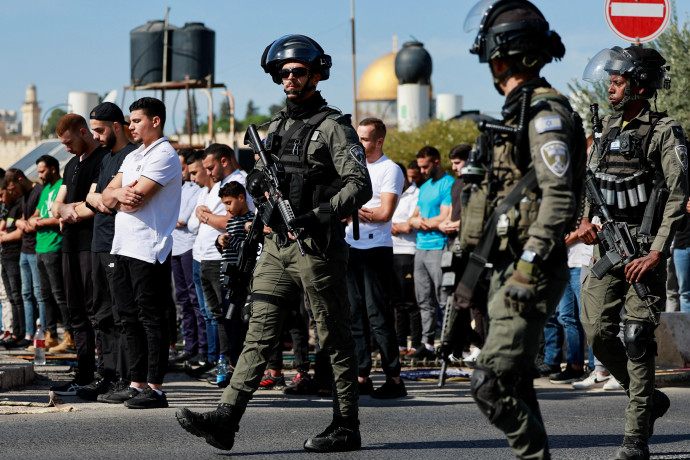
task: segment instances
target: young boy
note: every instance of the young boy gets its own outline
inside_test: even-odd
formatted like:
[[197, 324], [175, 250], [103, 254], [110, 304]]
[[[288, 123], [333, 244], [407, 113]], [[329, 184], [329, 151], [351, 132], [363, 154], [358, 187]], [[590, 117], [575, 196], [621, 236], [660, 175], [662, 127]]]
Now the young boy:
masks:
[[[229, 289], [235, 282], [244, 282], [236, 271], [239, 262], [241, 246], [247, 235], [248, 224], [253, 220], [254, 213], [249, 210], [246, 191], [243, 185], [235, 181], [230, 181], [220, 188], [219, 196], [227, 212], [230, 216], [226, 225], [226, 233], [218, 236], [215, 247], [222, 253], [221, 284], [225, 289]], [[229, 359], [229, 364], [234, 367], [242, 348], [246, 332], [246, 327], [242, 319], [243, 315], [238, 312], [233, 314], [230, 318], [225, 320], [228, 334], [234, 344], [231, 348]], [[240, 302], [234, 299], [230, 298], [231, 303], [235, 303], [240, 309], [244, 306], [244, 301]], [[225, 387], [229, 381], [229, 377], [226, 381], [220, 382], [218, 386]], [[227, 281], [223, 278], [228, 275], [230, 277]]]

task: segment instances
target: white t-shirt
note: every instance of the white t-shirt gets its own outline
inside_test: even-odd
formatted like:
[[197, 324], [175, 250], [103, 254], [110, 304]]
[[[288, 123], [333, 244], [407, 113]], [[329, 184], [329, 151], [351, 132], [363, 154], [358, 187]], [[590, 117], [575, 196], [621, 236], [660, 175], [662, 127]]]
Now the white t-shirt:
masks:
[[[371, 180], [373, 191], [372, 197], [363, 207], [371, 209], [381, 207], [381, 193], [390, 193], [400, 196], [404, 185], [404, 179], [402, 171], [399, 166], [385, 155], [372, 163], [367, 163], [367, 167]], [[346, 240], [354, 249], [368, 249], [376, 247], [392, 247], [391, 229], [392, 225], [391, 221], [385, 222], [366, 223], [359, 221], [360, 239], [354, 241], [352, 233], [352, 224], [349, 224], [346, 230]]]
[[569, 268], [578, 268], [589, 265], [593, 256], [594, 245], [587, 245], [580, 241], [577, 242], [566, 247]]
[[172, 250], [172, 233], [176, 226], [180, 209], [181, 197], [182, 175], [178, 154], [168, 141], [166, 137], [162, 137], [147, 148], [143, 146], [126, 156], [118, 172], [122, 174], [122, 184], [129, 184], [141, 177], [145, 177], [163, 186], [142, 206], [133, 212], [117, 212], [115, 220], [115, 231], [111, 254], [126, 256], [150, 263], [164, 262]]
[[[399, 200], [398, 205], [392, 219], [392, 223], [401, 223], [406, 222], [413, 214], [416, 208], [419, 194], [419, 189], [413, 182], [402, 194]], [[409, 254], [414, 255], [416, 247], [416, 236], [417, 230], [411, 227], [411, 232], [409, 233], [392, 236], [394, 254]]]
[[197, 207], [205, 204], [210, 192], [209, 187], [204, 187], [198, 192], [196, 203], [187, 225], [190, 230], [196, 234], [196, 237], [192, 249], [193, 259], [199, 262], [202, 260], [202, 248], [201, 241], [198, 236], [198, 234], [200, 227], [200, 222], [196, 216], [196, 209]]

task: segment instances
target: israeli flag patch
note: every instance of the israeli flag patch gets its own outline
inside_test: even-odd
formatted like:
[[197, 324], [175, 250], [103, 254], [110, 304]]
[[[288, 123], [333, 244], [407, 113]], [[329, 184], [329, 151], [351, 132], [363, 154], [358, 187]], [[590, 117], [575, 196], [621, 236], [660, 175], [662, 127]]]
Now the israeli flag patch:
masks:
[[542, 134], [546, 132], [562, 130], [562, 123], [560, 117], [556, 116], [547, 116], [535, 119], [535, 128], [538, 134]]
[[621, 140], [617, 139], [613, 141], [612, 141], [609, 147], [611, 151], [612, 150], [620, 150], [620, 141]]

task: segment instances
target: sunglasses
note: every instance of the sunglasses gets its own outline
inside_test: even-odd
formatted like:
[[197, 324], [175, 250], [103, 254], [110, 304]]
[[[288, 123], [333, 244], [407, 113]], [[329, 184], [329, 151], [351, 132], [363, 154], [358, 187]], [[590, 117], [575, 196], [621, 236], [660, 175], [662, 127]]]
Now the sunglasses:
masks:
[[305, 76], [309, 73], [309, 69], [301, 67], [298, 67], [290, 69], [289, 68], [281, 69], [278, 73], [281, 79], [285, 79], [289, 78], [290, 74], [293, 74], [297, 78]]

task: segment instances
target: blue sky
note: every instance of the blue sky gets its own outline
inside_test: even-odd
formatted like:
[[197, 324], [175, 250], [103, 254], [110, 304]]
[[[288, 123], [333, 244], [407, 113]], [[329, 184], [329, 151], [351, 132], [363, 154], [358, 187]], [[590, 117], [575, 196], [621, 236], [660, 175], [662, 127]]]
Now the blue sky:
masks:
[[[92, 91], [102, 95], [116, 88], [119, 92], [117, 103], [121, 103], [122, 89], [130, 80], [130, 49], [129, 32], [149, 20], [164, 18], [166, 6], [171, 6], [170, 23], [180, 27], [186, 22], [202, 22], [216, 32], [216, 81], [225, 83], [235, 99], [237, 116], [243, 119], [248, 100], [253, 100], [263, 114], [270, 105], [283, 101], [282, 91], [259, 66], [260, 57], [266, 45], [286, 33], [302, 33], [316, 39], [333, 58], [331, 78], [319, 86], [328, 102], [346, 112], [352, 112], [352, 72], [349, 0], [327, 0], [304, 2], [227, 0], [110, 2], [71, 0], [0, 1], [0, 59], [4, 63], [0, 91], [0, 108], [20, 110], [28, 83], [36, 83], [39, 102], [44, 110], [66, 101], [68, 91]], [[433, 60], [432, 84], [435, 93], [454, 93], [464, 95], [464, 108], [497, 112], [503, 103], [492, 85], [488, 68], [467, 52], [475, 36], [462, 31], [464, 21], [475, 0], [393, 0], [355, 0], [357, 77], [377, 58], [392, 51], [393, 36], [397, 35], [399, 45], [413, 37], [424, 43]], [[580, 77], [587, 60], [603, 48], [616, 45], [627, 46], [608, 28], [604, 15], [604, 0], [534, 0], [554, 29], [561, 35], [566, 47], [566, 56], [562, 61], [548, 66], [543, 73], [557, 89], [567, 93], [567, 81]], [[184, 96], [182, 92], [176, 105], [174, 121], [167, 123], [166, 131], [171, 132], [174, 124], [180, 129], [183, 122]], [[679, 19], [684, 22], [690, 9], [690, 2], [681, 0], [677, 2]], [[200, 115], [207, 113], [206, 96], [197, 94]], [[170, 110], [175, 98], [169, 92], [165, 97]], [[135, 98], [130, 90], [124, 102], [127, 107]], [[220, 101], [220, 92], [214, 92], [214, 100]], [[136, 97], [153, 94], [138, 91]]]

